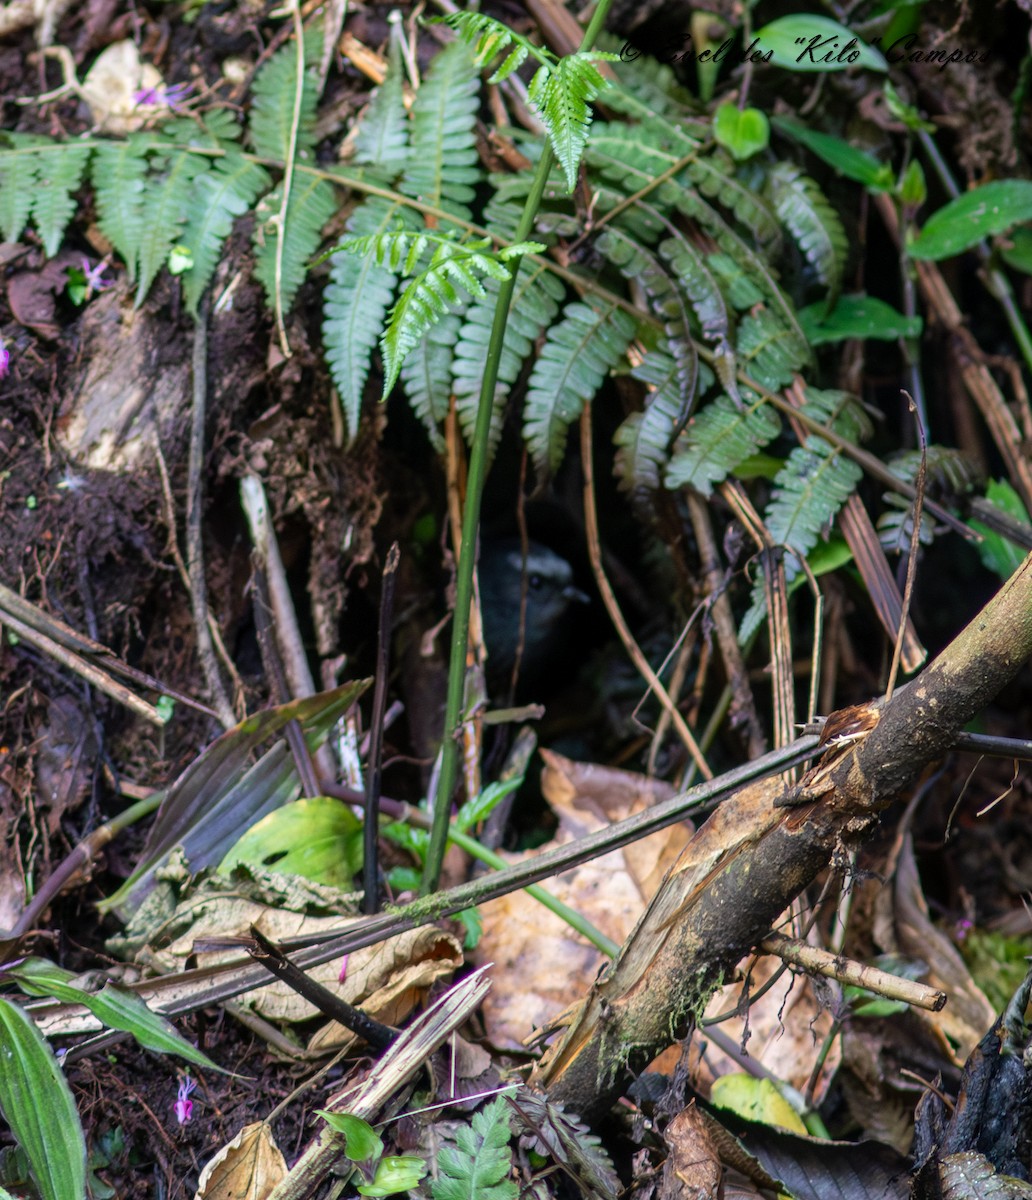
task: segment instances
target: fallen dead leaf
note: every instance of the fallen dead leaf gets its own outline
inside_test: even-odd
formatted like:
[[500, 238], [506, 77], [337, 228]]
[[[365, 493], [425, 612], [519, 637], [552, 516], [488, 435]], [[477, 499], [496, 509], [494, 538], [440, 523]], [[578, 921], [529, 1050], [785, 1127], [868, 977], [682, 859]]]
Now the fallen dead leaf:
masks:
[[[495, 984], [484, 1006], [484, 1017], [492, 1043], [512, 1049], [522, 1047], [528, 1035], [582, 995], [605, 960], [601, 953], [560, 919], [522, 891], [482, 906], [483, 932], [476, 951], [476, 962], [493, 964], [492, 977]], [[545, 884], [548, 891], [591, 921], [600, 931], [617, 944], [624, 942], [663, 875], [690, 836], [690, 825], [684, 822], [564, 873]], [[580, 764], [543, 750], [546, 767], [542, 777], [542, 791], [560, 820], [555, 840], [528, 855], [506, 855], [507, 860], [515, 863], [604, 827], [672, 795], [670, 785], [629, 772], [588, 764]]]
[[264, 1200], [286, 1176], [288, 1172], [286, 1161], [275, 1141], [267, 1122], [258, 1122], [245, 1127], [210, 1159], [201, 1172], [195, 1200]]

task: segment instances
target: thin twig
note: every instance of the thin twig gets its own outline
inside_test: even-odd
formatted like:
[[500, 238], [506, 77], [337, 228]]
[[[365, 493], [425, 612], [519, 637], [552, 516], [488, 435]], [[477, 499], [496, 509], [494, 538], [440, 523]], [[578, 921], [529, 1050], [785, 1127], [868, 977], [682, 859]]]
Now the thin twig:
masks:
[[760, 944], [762, 949], [807, 972], [834, 979], [841, 984], [863, 988], [884, 997], [934, 1012], [940, 1011], [947, 1003], [947, 993], [927, 985], [900, 977], [870, 966], [850, 960], [805, 942], [772, 932]]
[[207, 365], [207, 300], [205, 296], [195, 323], [192, 361], [193, 389], [188, 470], [186, 532], [189, 585], [198, 657], [212, 702], [225, 729], [231, 729], [237, 721], [225, 690], [215, 657], [208, 624], [208, 610], [203, 551], [202, 519], [203, 515]]
[[[169, 536], [168, 550], [185, 589], [190, 593], [190, 579], [188, 570], [181, 553], [176, 534], [176, 523], [175, 506], [167, 466], [159, 443], [156, 439], [154, 445], [156, 463], [161, 482]], [[214, 616], [209, 606], [207, 614], [207, 624], [216, 653], [224, 669], [233, 681], [234, 697], [234, 709], [242, 716], [245, 710], [243, 684], [225, 644]], [[214, 717], [218, 715], [206, 705], [201, 709]], [[178, 701], [180, 696], [170, 692], [165, 692]], [[192, 706], [197, 707], [196, 701], [187, 701]]]
[[905, 393], [914, 416], [919, 440], [920, 456], [918, 469], [915, 480], [915, 495], [909, 553], [900, 620], [885, 696], [886, 701], [891, 699], [896, 683], [906, 633], [920, 543], [920, 535], [927, 466], [927, 445], [925, 428], [920, 410], [912, 397]]
[[[287, 704], [292, 698], [272, 622], [267, 577], [259, 555], [255, 553], [252, 557], [252, 608], [258, 645], [264, 671], [275, 705]], [[291, 752], [300, 781], [303, 797], [312, 798], [322, 793], [311, 751], [306, 741], [301, 723], [296, 718], [289, 720], [284, 728], [284, 735]]]
[[283, 192], [280, 209], [269, 223], [275, 225], [277, 233], [274, 266], [274, 305], [275, 319], [281, 347], [284, 357], [289, 359], [292, 355], [285, 329], [282, 296], [282, 279], [286, 229], [297, 149], [304, 89], [305, 59], [304, 32], [298, 0], [290, 0], [290, 11], [293, 22], [296, 47], [297, 67], [294, 101], [284, 169]]
[[624, 618], [603, 567], [598, 523], [594, 495], [594, 481], [592, 463], [591, 407], [586, 404], [581, 416], [581, 452], [583, 479], [583, 499], [589, 556], [597, 586], [605, 606], [620, 639], [633, 664], [654, 692], [663, 708], [668, 712], [675, 729], [705, 780], [711, 780], [713, 775], [692, 732], [638, 645]]
[[379, 911], [378, 822], [382, 773], [382, 753], [390, 655], [390, 642], [393, 619], [394, 598], [400, 555], [399, 545], [394, 541], [388, 552], [382, 578], [376, 669], [370, 728], [365, 798], [363, 878], [363, 910], [368, 916]]

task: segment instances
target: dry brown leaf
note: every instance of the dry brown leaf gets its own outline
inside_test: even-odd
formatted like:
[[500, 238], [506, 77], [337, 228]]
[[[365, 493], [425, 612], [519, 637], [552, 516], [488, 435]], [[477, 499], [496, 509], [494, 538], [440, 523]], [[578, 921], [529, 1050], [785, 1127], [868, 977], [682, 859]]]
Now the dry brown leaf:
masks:
[[[720, 1028], [740, 1047], [747, 1030], [747, 1053], [775, 1076], [801, 1091], [806, 1088], [817, 1052], [830, 1032], [833, 1022], [830, 1011], [820, 1007], [811, 979], [786, 970], [780, 980], [749, 1006], [747, 1023], [737, 1016], [722, 1022]], [[709, 1042], [699, 1070], [698, 1085], [705, 1088], [714, 1077], [741, 1071], [741, 1066]], [[717, 990], [706, 1007], [706, 1017], [712, 1017], [736, 1007], [744, 984], [736, 983]], [[752, 965], [749, 992], [757, 992], [782, 964], [775, 956], [765, 956]], [[822, 1067], [816, 1094], [819, 1103], [838, 1066], [841, 1055], [840, 1042], [836, 1039]], [[698, 1036], [705, 1041], [705, 1029]]]
[[208, 1161], [201, 1173], [195, 1200], [264, 1200], [287, 1175], [287, 1164], [275, 1141], [267, 1122], [258, 1122], [246, 1126]]
[[669, 1153], [663, 1169], [662, 1186], [659, 1194], [662, 1200], [716, 1200], [722, 1175], [720, 1159], [699, 1111], [692, 1104], [677, 1114], [665, 1129], [664, 1137]]
[[[431, 925], [404, 933], [349, 955], [344, 982], [340, 981], [341, 959], [308, 969], [308, 975], [352, 1005], [360, 1005], [367, 1014], [391, 1026], [402, 1022], [433, 983], [453, 973], [463, 962], [461, 946], [454, 936]], [[245, 937], [252, 924], [273, 942], [348, 927], [339, 915], [315, 917], [232, 895], [206, 896], [183, 902], [177, 911], [177, 919], [190, 913], [192, 923], [165, 949], [147, 954], [146, 962], [166, 972], [177, 972], [194, 953], [194, 942], [231, 936]], [[241, 1001], [269, 1020], [299, 1022], [318, 1016], [318, 1010], [282, 981], [276, 980], [241, 997]], [[350, 1043], [351, 1035], [334, 1023], [316, 1034], [314, 1041], [322, 1051]], [[239, 957], [239, 949], [198, 953], [196, 962], [202, 967]]]
[[[881, 939], [892, 936], [896, 944], [881, 946], [886, 951], [897, 951], [928, 964], [928, 973], [922, 981], [949, 994], [948, 1004], [938, 1013], [921, 1013], [921, 1019], [934, 1024], [956, 1045], [956, 1065], [962, 1065], [996, 1020], [996, 1014], [988, 999], [975, 982], [962, 957], [950, 939], [931, 922], [924, 899], [913, 851], [912, 839], [909, 832], [903, 840], [896, 862], [893, 888], [882, 888], [876, 901], [881, 917], [877, 925]], [[891, 905], [891, 922], [885, 918]]]
[[[520, 1047], [535, 1026], [540, 1026], [581, 996], [605, 960], [598, 950], [523, 891], [482, 906], [483, 933], [476, 952], [477, 962], [492, 962], [494, 986], [485, 1004], [484, 1015], [491, 1041], [509, 1048]], [[587, 918], [611, 940], [622, 944], [663, 875], [691, 834], [686, 823], [670, 828], [573, 869], [545, 883], [548, 891]], [[580, 764], [543, 750], [546, 767], [542, 777], [542, 792], [560, 819], [556, 839], [528, 855], [505, 856], [515, 863], [588, 834], [671, 796], [673, 790], [666, 784], [629, 772], [588, 764]]]
[[164, 82], [161, 75], [151, 64], [142, 62], [134, 42], [127, 39], [107, 47], [98, 57], [82, 82], [81, 91], [90, 108], [96, 129], [120, 136], [141, 128], [149, 120], [168, 115], [167, 105], [140, 106], [133, 97], [140, 90], [160, 88]]

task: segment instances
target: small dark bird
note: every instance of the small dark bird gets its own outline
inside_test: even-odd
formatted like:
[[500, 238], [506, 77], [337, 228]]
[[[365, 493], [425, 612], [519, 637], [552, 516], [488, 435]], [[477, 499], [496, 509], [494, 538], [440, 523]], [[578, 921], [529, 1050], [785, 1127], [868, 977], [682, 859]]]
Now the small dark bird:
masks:
[[566, 560], [541, 543], [530, 541], [525, 563], [520, 543], [516, 538], [483, 543], [478, 568], [484, 639], [488, 653], [487, 676], [489, 692], [503, 695], [509, 688], [519, 640], [522, 579], [526, 573], [527, 598], [522, 657], [520, 661], [520, 678], [525, 684], [540, 680], [569, 631], [568, 619], [577, 606], [589, 603], [589, 597], [573, 585], [573, 569]]

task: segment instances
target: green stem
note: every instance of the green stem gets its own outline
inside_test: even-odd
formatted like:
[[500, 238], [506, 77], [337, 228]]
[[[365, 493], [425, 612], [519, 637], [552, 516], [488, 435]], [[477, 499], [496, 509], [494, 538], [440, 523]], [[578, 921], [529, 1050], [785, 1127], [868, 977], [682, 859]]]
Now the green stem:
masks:
[[[484, 372], [470, 457], [460, 555], [456, 570], [456, 588], [440, 775], [433, 807], [433, 825], [425, 862], [421, 891], [424, 896], [437, 889], [448, 834], [449, 812], [458, 770], [467, 647], [480, 511], [489, 453], [489, 435], [504, 335], [521, 259], [511, 261], [509, 279], [500, 284]], [[515, 244], [529, 239], [553, 162], [551, 146], [545, 144], [514, 240]], [[611, 0], [600, 0], [579, 49], [589, 50], [603, 25]]]
[[[608, 957], [615, 958], [621, 947], [607, 937], [583, 916], [537, 884], [531, 884], [523, 890], [582, 935]], [[472, 857], [496, 869], [503, 869], [509, 865], [505, 860], [468, 835], [452, 827], [448, 833], [448, 839]]]

